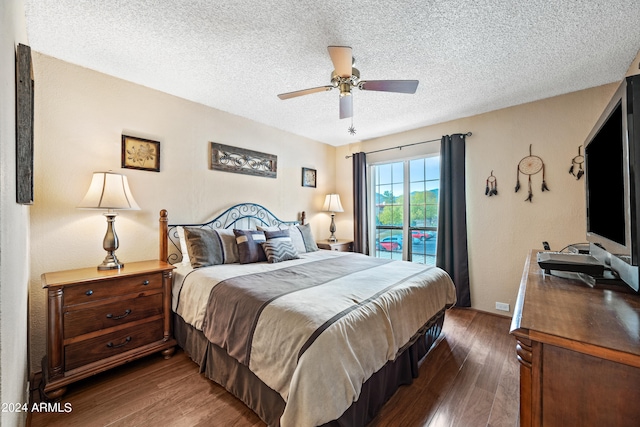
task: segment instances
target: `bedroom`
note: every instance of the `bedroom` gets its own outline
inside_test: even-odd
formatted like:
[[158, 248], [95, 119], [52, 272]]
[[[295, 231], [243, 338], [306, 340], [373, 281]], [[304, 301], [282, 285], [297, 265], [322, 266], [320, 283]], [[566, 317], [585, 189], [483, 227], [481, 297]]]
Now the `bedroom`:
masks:
[[[124, 262], [154, 258], [157, 253], [157, 213], [165, 207], [176, 221], [200, 221], [236, 202], [254, 201], [269, 207], [282, 219], [294, 219], [301, 210], [307, 211], [316, 238], [327, 238], [330, 216], [320, 211], [326, 193], [339, 192], [346, 212], [336, 216], [338, 238], [352, 238], [350, 161], [344, 160], [347, 154], [432, 139], [455, 132], [473, 132], [467, 143], [467, 170], [472, 299], [474, 309], [495, 313], [495, 301], [514, 305], [523, 262], [529, 249], [547, 239], [555, 249], [584, 238], [584, 224], [573, 217], [584, 218], [583, 187], [566, 173], [573, 156], [616, 87], [612, 80], [603, 85], [369, 140], [338, 146], [325, 144], [91, 70], [34, 51], [33, 56], [36, 87], [35, 156], [35, 203], [30, 208], [16, 205], [11, 182], [3, 183], [2, 252], [2, 400], [22, 400], [29, 374], [38, 370], [45, 348], [45, 294], [40, 285], [40, 273], [94, 265], [105, 256], [100, 244], [104, 231], [104, 217], [74, 208], [85, 193], [92, 171], [104, 169], [120, 170], [120, 134], [127, 133], [162, 141], [161, 173], [125, 170], [141, 211], [123, 212], [118, 219], [118, 233], [122, 242], [117, 254]], [[207, 142], [213, 141], [279, 155], [278, 179], [274, 180], [209, 171], [207, 165]], [[512, 193], [517, 161], [526, 155], [530, 143], [548, 164], [550, 193], [535, 195], [535, 203], [528, 204]], [[8, 94], [13, 92], [14, 41], [29, 44], [23, 1], [13, 1], [2, 5], [3, 36], [2, 82]], [[13, 177], [13, 153], [6, 141], [12, 141], [13, 101], [3, 95], [2, 174]], [[500, 180], [501, 197], [488, 199], [484, 195], [485, 179], [493, 169]], [[310, 167], [319, 171], [316, 189], [299, 186], [300, 168]], [[626, 72], [638, 73], [637, 44], [615, 80], [620, 80]], [[411, 151], [389, 151], [386, 160], [413, 155]], [[4, 283], [22, 283], [8, 290]], [[358, 126], [357, 105], [354, 125]]]

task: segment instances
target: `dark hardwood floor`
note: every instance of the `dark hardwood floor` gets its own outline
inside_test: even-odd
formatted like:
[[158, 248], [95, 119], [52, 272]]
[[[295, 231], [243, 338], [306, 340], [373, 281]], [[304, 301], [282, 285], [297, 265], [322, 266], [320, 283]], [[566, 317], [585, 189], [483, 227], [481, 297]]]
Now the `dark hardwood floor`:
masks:
[[[370, 427], [395, 426], [465, 426], [504, 426], [515, 427], [518, 423], [518, 363], [515, 356], [515, 342], [509, 331], [510, 319], [472, 310], [452, 309], [447, 312], [444, 328], [444, 337], [425, 359], [420, 368], [420, 376], [409, 386], [402, 386], [371, 423]], [[160, 355], [154, 355], [71, 385], [61, 401], [61, 410], [69, 403], [71, 411], [67, 413], [31, 413], [27, 424], [33, 427], [50, 426], [81, 427], [100, 426], [264, 426], [263, 422], [242, 403], [227, 392], [198, 373], [198, 367], [181, 350], [170, 359], [165, 361]]]

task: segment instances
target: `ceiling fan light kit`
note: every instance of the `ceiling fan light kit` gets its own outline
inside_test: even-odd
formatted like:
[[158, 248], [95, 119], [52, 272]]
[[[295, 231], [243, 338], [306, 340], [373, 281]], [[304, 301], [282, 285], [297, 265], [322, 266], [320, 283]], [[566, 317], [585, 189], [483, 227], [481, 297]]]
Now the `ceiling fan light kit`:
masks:
[[279, 94], [278, 97], [283, 100], [319, 92], [329, 91], [335, 88], [339, 89], [340, 93], [339, 97], [340, 119], [349, 118], [353, 116], [352, 88], [356, 87], [361, 90], [377, 91], [401, 93], [413, 94], [417, 90], [418, 80], [382, 80], [360, 81], [360, 71], [353, 66], [355, 61], [352, 55], [352, 51], [351, 47], [341, 46], [329, 46], [328, 51], [334, 66], [334, 70], [331, 75], [331, 85], [323, 86], [291, 92]]

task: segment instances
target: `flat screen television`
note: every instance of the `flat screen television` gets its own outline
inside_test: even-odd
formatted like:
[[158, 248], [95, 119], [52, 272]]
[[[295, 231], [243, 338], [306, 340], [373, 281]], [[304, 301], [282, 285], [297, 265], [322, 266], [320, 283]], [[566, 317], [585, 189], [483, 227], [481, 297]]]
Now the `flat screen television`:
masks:
[[590, 254], [607, 266], [623, 281], [638, 293], [640, 285], [640, 91], [640, 75], [625, 78], [584, 143], [586, 196], [587, 240], [590, 244]]

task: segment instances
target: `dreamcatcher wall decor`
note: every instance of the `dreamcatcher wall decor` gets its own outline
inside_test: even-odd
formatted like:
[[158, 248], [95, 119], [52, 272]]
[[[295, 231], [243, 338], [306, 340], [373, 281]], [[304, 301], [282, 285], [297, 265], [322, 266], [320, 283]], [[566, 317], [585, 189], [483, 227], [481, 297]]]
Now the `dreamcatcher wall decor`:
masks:
[[538, 156], [532, 155], [531, 143], [529, 149], [529, 156], [524, 157], [519, 163], [517, 167], [517, 183], [515, 188], [515, 192], [518, 192], [521, 187], [519, 177], [521, 173], [528, 176], [528, 197], [524, 200], [527, 201], [532, 202], [533, 193], [532, 190], [532, 182], [531, 177], [536, 174], [542, 171], [542, 177], [541, 192], [549, 191], [545, 181], [545, 168], [543, 160]]
[[489, 196], [490, 197], [494, 195], [498, 195], [497, 186], [497, 180], [495, 176], [493, 175], [493, 171], [492, 169], [490, 176], [487, 178], [486, 183], [485, 195]]
[[584, 146], [580, 145], [578, 148], [578, 155], [572, 159], [572, 164], [569, 170], [569, 173], [574, 176], [578, 181], [584, 174], [584, 168], [583, 170], [584, 158], [581, 149]]

